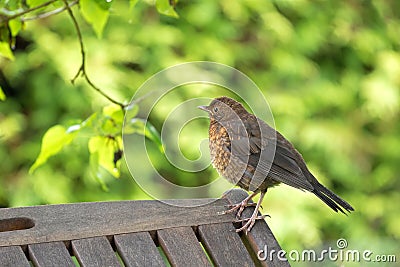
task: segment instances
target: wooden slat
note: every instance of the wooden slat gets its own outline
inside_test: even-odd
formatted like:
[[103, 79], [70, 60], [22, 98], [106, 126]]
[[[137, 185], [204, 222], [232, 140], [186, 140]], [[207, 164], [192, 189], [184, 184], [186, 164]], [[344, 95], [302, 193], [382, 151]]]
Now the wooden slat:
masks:
[[94, 238], [90, 238], [77, 240], [73, 240], [71, 243], [74, 254], [79, 262], [83, 267], [101, 267], [106, 266], [108, 267], [121, 266], [121, 265], [116, 255], [106, 237], [96, 237]]
[[[149, 236], [145, 237], [145, 241], [132, 234], [122, 235], [127, 233], [157, 230], [159, 242], [173, 266], [212, 266], [190, 226], [198, 226], [200, 236], [214, 263], [221, 266], [240, 261], [239, 266], [245, 266], [248, 261], [243, 258], [232, 260], [232, 258], [242, 254], [242, 252], [234, 253], [230, 250], [224, 251], [226, 247], [233, 247], [236, 252], [238, 245], [235, 241], [230, 240], [227, 231], [220, 229], [214, 229], [212, 224], [225, 225], [230, 225], [234, 218], [234, 214], [222, 215], [216, 214], [225, 209], [224, 205], [231, 203], [239, 203], [247, 194], [241, 190], [233, 190], [227, 195], [227, 199], [215, 201], [207, 205], [200, 205], [210, 201], [210, 199], [198, 200], [178, 200], [172, 201], [176, 205], [168, 205], [158, 201], [128, 201], [68, 204], [6, 209], [0, 209], [0, 267], [9, 265], [16, 266], [29, 266], [29, 263], [21, 249], [20, 245], [27, 245], [33, 265], [44, 266], [45, 255], [40, 253], [53, 253], [33, 244], [71, 240], [73, 251], [82, 266], [121, 266], [117, 256], [105, 236], [116, 236], [115, 241], [118, 250], [123, 260], [127, 263], [137, 256], [131, 254], [138, 249], [129, 245], [137, 243], [141, 246], [151, 245], [150, 254], [154, 253], [154, 244]], [[251, 255], [255, 255], [267, 246], [268, 251], [277, 251], [281, 249], [265, 221], [258, 221], [249, 234], [241, 236], [249, 250], [255, 250]], [[280, 260], [275, 252], [272, 259], [268, 257], [260, 263], [265, 266], [289, 266], [288, 262]], [[163, 265], [160, 254], [153, 254], [158, 256], [152, 259], [158, 264]], [[244, 211], [243, 216], [249, 217], [254, 208], [249, 208]], [[147, 256], [140, 261], [140, 265], [147, 265]], [[66, 258], [64, 246], [62, 251], [61, 258]], [[191, 208], [184, 206], [199, 205]], [[12, 218], [19, 218], [15, 223]], [[217, 247], [218, 243], [224, 244]], [[216, 235], [208, 234], [212, 232]]]
[[[274, 267], [286, 267], [290, 265], [286, 258], [283, 260], [278, 259], [278, 252], [281, 248], [274, 236], [271, 230], [265, 221], [266, 220], [258, 220], [254, 225], [250, 232], [243, 237], [249, 242], [253, 251], [257, 254], [258, 252], [267, 248], [267, 252], [276, 251], [272, 254], [272, 258], [267, 256], [265, 260], [260, 262], [263, 266]], [[233, 189], [225, 196], [231, 204], [238, 203], [244, 199], [247, 195], [243, 190]], [[247, 218], [251, 216], [254, 210], [254, 207], [247, 207], [242, 214], [242, 218]], [[279, 255], [280, 258], [285, 258], [281, 256], [283, 255]], [[262, 257], [265, 254], [261, 254]]]
[[238, 234], [234, 231], [235, 229], [231, 223], [223, 223], [219, 224], [214, 224], [198, 226], [200, 238], [203, 244], [211, 258], [213, 262], [216, 266], [255, 266], [253, 261], [241, 239]]
[[[219, 211], [224, 210], [223, 206], [227, 204], [226, 200], [217, 200], [208, 205], [200, 204], [209, 203], [211, 199], [197, 200], [179, 200], [169, 201], [175, 205], [169, 205], [159, 201], [128, 201], [85, 203], [70, 204], [0, 209], [0, 225], [2, 220], [20, 217], [31, 218], [35, 224], [32, 228], [21, 230], [0, 232], [0, 246], [23, 245], [38, 243], [71, 240], [99, 236], [111, 236], [117, 234], [136, 232], [141, 232], [166, 228], [232, 221], [234, 217], [230, 215], [216, 215]], [[200, 205], [196, 207], [186, 207], [190, 205]], [[179, 220], [173, 219], [177, 217], [181, 218]]]
[[22, 267], [30, 267], [29, 261], [26, 259], [25, 255], [22, 250], [21, 247], [17, 246], [12, 246], [8, 247], [0, 247], [0, 266], [5, 267], [11, 267], [15, 266]]
[[191, 227], [181, 227], [177, 228], [174, 228], [157, 231], [159, 242], [172, 266], [212, 266], [208, 259], [197, 238]]
[[31, 260], [35, 266], [40, 267], [50, 267], [54, 266], [65, 267], [75, 266], [68, 251], [63, 242], [52, 242], [50, 243], [33, 244], [28, 246], [29, 255]]
[[127, 267], [131, 267], [154, 266], [165, 266], [164, 262], [157, 248], [148, 232], [138, 232], [140, 233], [124, 234], [114, 236], [114, 239], [117, 250], [122, 259], [124, 263]]

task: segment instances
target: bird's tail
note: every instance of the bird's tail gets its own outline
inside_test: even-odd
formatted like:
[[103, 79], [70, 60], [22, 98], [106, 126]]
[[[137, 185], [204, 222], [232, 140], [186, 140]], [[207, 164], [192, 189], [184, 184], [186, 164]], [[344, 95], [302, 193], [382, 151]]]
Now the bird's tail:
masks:
[[341, 212], [345, 214], [347, 213], [345, 211], [349, 212], [354, 211], [354, 209], [351, 205], [331, 191], [320, 183], [315, 183], [317, 184], [313, 184], [314, 188], [315, 189], [311, 192], [313, 193], [332, 209], [336, 212], [340, 211]]

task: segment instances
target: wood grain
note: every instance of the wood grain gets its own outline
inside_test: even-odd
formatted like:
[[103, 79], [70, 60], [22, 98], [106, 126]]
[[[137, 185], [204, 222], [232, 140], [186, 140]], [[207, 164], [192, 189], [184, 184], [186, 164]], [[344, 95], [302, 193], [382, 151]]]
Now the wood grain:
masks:
[[[252, 263], [264, 266], [290, 266], [286, 260], [276, 253], [262, 261], [257, 260], [256, 253], [267, 248], [267, 253], [273, 250], [277, 252], [281, 249], [270, 229], [264, 220], [257, 221], [250, 233], [241, 237], [232, 231], [233, 227], [234, 214], [218, 215], [218, 212], [226, 209], [225, 205], [229, 203], [238, 203], [248, 195], [242, 190], [231, 190], [223, 200], [204, 199], [172, 200], [169, 205], [159, 201], [125, 201], [69, 204], [4, 209], [0, 209], [0, 266], [31, 266], [20, 246], [25, 247], [34, 266], [73, 266], [73, 262], [63, 242], [68, 240], [74, 254], [82, 266], [121, 266], [121, 263], [106, 236], [113, 237], [118, 252], [126, 266], [166, 266], [148, 231], [151, 231], [164, 251], [170, 263], [174, 266], [211, 266], [210, 258], [216, 266], [253, 266]], [[243, 217], [249, 217], [254, 208], [249, 206], [243, 213]], [[205, 251], [198, 240], [192, 227], [198, 230], [199, 238], [204, 245]]]
[[95, 237], [91, 238], [76, 240], [72, 241], [71, 243], [74, 254], [82, 267], [120, 267], [121, 265], [118, 259], [109, 242], [106, 237]]
[[114, 241], [118, 252], [122, 259], [124, 263], [127, 267], [157, 266], [165, 266], [164, 262], [157, 248], [148, 232], [138, 232], [140, 233], [124, 234], [114, 236]]
[[200, 239], [207, 251], [213, 261], [214, 265], [219, 266], [255, 266], [254, 263], [247, 250], [238, 234], [234, 231], [235, 229], [231, 223], [222, 223], [221, 224], [217, 224], [203, 225], [198, 227], [199, 231]]
[[20, 246], [11, 246], [9, 247], [0, 247], [0, 266], [5, 267], [12, 267], [16, 266], [21, 267], [30, 267], [29, 261], [27, 259]]
[[190, 266], [194, 267], [197, 266], [201, 267], [206, 266], [211, 266], [211, 265], [194, 232], [191, 227], [181, 227], [177, 228], [172, 228], [163, 230], [159, 230], [157, 233], [160, 244], [164, 251], [168, 259], [172, 266]]
[[28, 246], [29, 255], [31, 260], [35, 266], [40, 267], [50, 267], [54, 266], [63, 267], [73, 267], [75, 266], [68, 251], [63, 242], [53, 242], [49, 243], [33, 244]]
[[[13, 208], [0, 209], [0, 220], [6, 220], [10, 223], [9, 219], [22, 217], [32, 219], [35, 224], [32, 228], [23, 230], [0, 232], [0, 246], [23, 245], [37, 243], [61, 241], [101, 236], [109, 236], [126, 233], [139, 232], [183, 226], [196, 226], [209, 223], [228, 222], [233, 220], [233, 215], [217, 215], [218, 211], [225, 210], [223, 206], [227, 204], [226, 200], [196, 199], [192, 200], [176, 200], [170, 201], [173, 205], [169, 205], [159, 201], [125, 201], [84, 203]], [[189, 205], [200, 205], [196, 207], [184, 207]], [[211, 205], [203, 205], [212, 201]]]
[[[275, 238], [271, 230], [265, 221], [266, 220], [257, 220], [250, 232], [247, 235], [243, 235], [243, 239], [244, 237], [250, 245], [252, 250], [257, 254], [259, 251], [267, 249], [268, 254], [273, 250], [276, 252], [272, 254], [272, 257], [267, 256], [265, 260], [260, 261], [261, 266], [276, 267], [286, 267], [290, 265], [286, 258], [282, 255], [278, 255], [278, 251], [281, 251], [281, 247]], [[231, 204], [240, 203], [247, 195], [245, 191], [237, 189], [233, 189], [225, 196]], [[243, 211], [242, 216], [243, 218], [247, 218], [251, 216], [254, 210], [254, 207], [248, 207]], [[261, 254], [262, 257], [264, 254]]]

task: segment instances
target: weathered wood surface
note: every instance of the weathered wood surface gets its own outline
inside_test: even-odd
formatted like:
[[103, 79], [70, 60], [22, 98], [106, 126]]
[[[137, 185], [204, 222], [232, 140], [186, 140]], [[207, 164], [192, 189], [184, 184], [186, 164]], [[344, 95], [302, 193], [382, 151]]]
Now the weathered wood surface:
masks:
[[231, 223], [222, 223], [220, 224], [201, 225], [198, 228], [200, 239], [207, 251], [214, 265], [219, 266], [255, 266], [249, 254], [238, 233], [234, 231], [235, 229]]
[[63, 267], [74, 267], [75, 265], [72, 260], [70, 255], [64, 243], [62, 242], [52, 242], [50, 243], [33, 244], [28, 246], [29, 256], [35, 266], [44, 267], [50, 267], [54, 266]]
[[165, 266], [164, 262], [156, 246], [148, 232], [141, 232], [139, 233], [123, 234], [114, 236], [114, 241], [118, 252], [122, 259], [124, 263], [127, 267], [158, 266]]
[[[200, 200], [172, 200], [169, 205], [159, 201], [129, 201], [86, 203], [5, 209], [0, 209], [0, 266], [74, 266], [71, 255], [75, 256], [81, 266], [165, 266], [167, 260], [173, 266], [289, 266], [288, 261], [281, 261], [276, 254], [271, 258], [267, 257], [265, 261], [258, 261], [257, 252], [265, 249], [279, 251], [280, 247], [265, 221], [257, 221], [250, 233], [246, 235], [234, 232], [234, 214], [218, 215], [220, 211], [227, 209], [226, 205], [230, 203], [238, 203], [248, 195], [243, 190], [232, 190], [225, 199], [219, 200], [204, 199]], [[249, 217], [254, 208], [247, 208], [243, 213], [243, 217]]]
[[122, 266], [119, 261], [109, 242], [106, 237], [98, 237], [75, 240], [71, 242], [73, 252], [82, 267], [101, 267], [105, 266], [110, 267], [120, 267]]
[[[288, 260], [282, 261], [278, 258], [278, 251], [281, 251], [281, 248], [278, 242], [275, 238], [271, 230], [265, 221], [266, 220], [257, 220], [250, 232], [246, 235], [243, 236], [249, 243], [253, 251], [257, 254], [259, 251], [267, 249], [268, 254], [273, 250], [276, 252], [272, 254], [272, 257], [267, 256], [265, 260], [259, 262], [264, 266], [273, 267], [283, 267], [290, 266]], [[238, 203], [248, 195], [245, 191], [237, 189], [233, 189], [231, 193], [227, 195], [227, 198], [231, 204]], [[248, 207], [242, 212], [242, 217], [247, 218], [251, 216], [254, 210], [254, 207]], [[264, 253], [259, 256], [263, 257]], [[281, 258], [286, 258], [280, 255]]]
[[171, 265], [175, 266], [179, 266], [204, 267], [211, 266], [206, 254], [202, 248], [192, 228], [190, 227], [183, 227], [166, 229], [158, 231], [158, 237], [160, 244], [164, 251]]
[[26, 267], [30, 267], [30, 264], [26, 258], [24, 253], [21, 248], [22, 247], [16, 246], [12, 246], [8, 247], [0, 247], [0, 266], [7, 266], [13, 267], [11, 266]]
[[[61, 241], [86, 238], [98, 236], [108, 236], [126, 233], [139, 232], [183, 226], [195, 226], [212, 223], [229, 222], [233, 220], [232, 215], [215, 215], [225, 209], [226, 200], [218, 200], [206, 205], [201, 205], [210, 202], [210, 199], [199, 199], [197, 200], [178, 200], [172, 201], [176, 206], [171, 205], [158, 201], [127, 201], [84, 203], [13, 208], [0, 209], [0, 230], [4, 219], [9, 226], [11, 218], [28, 218], [34, 222], [34, 227], [28, 223], [29, 229], [13, 231], [6, 231], [6, 225], [0, 233], [0, 246], [22, 245], [38, 243]], [[192, 204], [200, 205], [195, 207], [183, 207]], [[18, 229], [23, 229], [20, 224]], [[178, 220], [172, 218], [180, 218]]]

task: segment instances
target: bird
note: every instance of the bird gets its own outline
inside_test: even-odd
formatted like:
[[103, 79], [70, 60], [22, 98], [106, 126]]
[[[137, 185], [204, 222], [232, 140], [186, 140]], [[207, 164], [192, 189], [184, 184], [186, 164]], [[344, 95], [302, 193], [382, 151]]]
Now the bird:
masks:
[[[214, 98], [208, 106], [199, 106], [200, 109], [207, 112], [210, 120], [209, 131], [209, 147], [212, 164], [219, 174], [232, 183], [252, 193], [240, 202], [229, 206], [229, 210], [222, 212], [223, 214], [236, 212], [236, 218], [242, 222], [242, 227], [238, 228], [236, 232], [243, 231], [247, 234], [252, 228], [257, 220], [264, 219], [267, 215], [259, 215], [259, 210], [264, 197], [268, 189], [280, 184], [285, 184], [298, 189], [311, 192], [321, 200], [334, 211], [346, 214], [354, 211], [354, 207], [320, 183], [308, 168], [302, 156], [284, 136], [265, 122], [246, 110], [240, 102], [225, 96]], [[250, 218], [240, 219], [243, 210], [249, 206], [255, 206], [250, 202], [257, 194], [261, 194], [254, 210]]]

